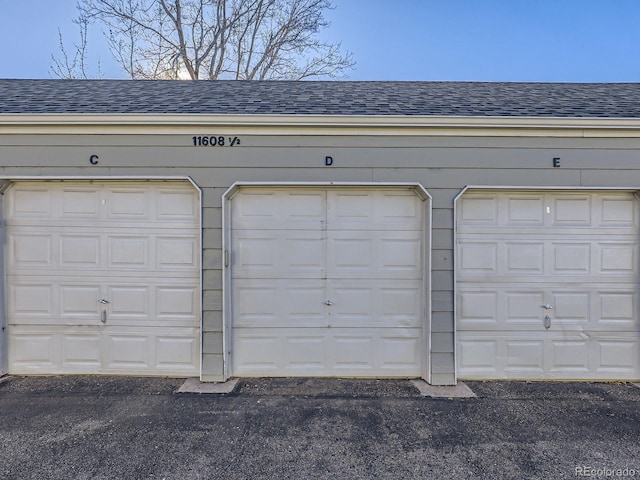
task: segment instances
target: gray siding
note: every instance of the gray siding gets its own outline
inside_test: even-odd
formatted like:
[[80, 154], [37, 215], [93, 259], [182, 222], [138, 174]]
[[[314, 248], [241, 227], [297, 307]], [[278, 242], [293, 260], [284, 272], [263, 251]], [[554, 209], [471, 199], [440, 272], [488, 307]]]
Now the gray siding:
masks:
[[[7, 323], [7, 311], [5, 303], [6, 296], [4, 295], [5, 285], [5, 276], [0, 274], [0, 376], [6, 373], [7, 369], [8, 359], [6, 347]], [[0, 249], [0, 272], [4, 272], [5, 263], [4, 258], [4, 249]], [[4, 245], [5, 239], [5, 232], [3, 227], [0, 231], [0, 239]], [[4, 200], [2, 195], [0, 195], [0, 212], [3, 211]]]
[[[640, 170], [638, 160], [640, 139], [498, 138], [323, 136], [249, 136], [240, 134], [242, 145], [233, 147], [194, 147], [190, 135], [82, 135], [0, 136], [0, 175], [8, 178], [21, 176], [82, 177], [190, 177], [203, 189], [203, 380], [221, 380], [223, 375], [222, 316], [222, 194], [235, 182], [420, 182], [432, 196], [432, 282], [431, 367], [433, 384], [451, 384], [454, 380], [454, 217], [453, 200], [466, 185], [506, 186], [623, 187], [635, 188], [640, 186]], [[89, 165], [89, 155], [99, 155], [99, 165]], [[324, 166], [324, 158], [329, 155], [334, 159], [333, 167]], [[553, 157], [561, 157], [561, 168], [552, 168]]]

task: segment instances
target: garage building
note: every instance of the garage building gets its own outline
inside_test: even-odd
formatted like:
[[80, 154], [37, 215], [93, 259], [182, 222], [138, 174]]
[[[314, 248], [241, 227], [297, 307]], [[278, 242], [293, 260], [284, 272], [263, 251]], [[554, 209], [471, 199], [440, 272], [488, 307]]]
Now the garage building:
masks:
[[0, 80], [0, 182], [2, 222], [0, 374], [107, 374], [197, 377], [206, 382], [246, 376], [311, 376], [424, 379], [433, 384], [453, 384], [459, 379], [640, 380], [639, 250], [640, 218], [640, 85], [428, 82], [291, 82], [67, 80]]

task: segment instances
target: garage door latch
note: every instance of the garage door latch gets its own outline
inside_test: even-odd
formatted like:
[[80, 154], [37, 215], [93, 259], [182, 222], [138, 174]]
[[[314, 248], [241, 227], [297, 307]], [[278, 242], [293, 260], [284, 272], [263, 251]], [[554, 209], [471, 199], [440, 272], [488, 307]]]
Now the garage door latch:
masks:
[[[101, 312], [101, 321], [102, 323], [106, 323], [107, 321], [107, 310], [105, 309], [104, 308]], [[107, 299], [102, 298], [102, 299], [99, 300], [99, 303], [103, 305], [106, 305], [110, 303]]]

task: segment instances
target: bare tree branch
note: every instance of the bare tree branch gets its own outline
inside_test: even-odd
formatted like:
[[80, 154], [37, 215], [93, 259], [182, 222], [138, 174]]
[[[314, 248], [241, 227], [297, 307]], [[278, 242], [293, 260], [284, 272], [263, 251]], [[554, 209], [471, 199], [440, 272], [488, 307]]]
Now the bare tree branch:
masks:
[[333, 8], [330, 0], [78, 0], [79, 18], [85, 22], [83, 41], [76, 48], [75, 56], [70, 60], [61, 38], [60, 44], [61, 58], [54, 58], [53, 70], [58, 76], [85, 75], [86, 27], [90, 22], [100, 23], [105, 29], [108, 45], [114, 58], [131, 78], [250, 79], [282, 79], [339, 78], [355, 64], [351, 53], [342, 53], [340, 43], [332, 44], [319, 41], [317, 33], [328, 25], [323, 13]]
[[[59, 78], [72, 79], [82, 78], [84, 79], [89, 78], [87, 70], [87, 36], [89, 21], [86, 17], [80, 16], [73, 22], [79, 26], [80, 44], [74, 44], [75, 51], [72, 59], [70, 59], [64, 45], [63, 37], [60, 29], [58, 30], [60, 57], [52, 56], [52, 60], [51, 73]], [[101, 78], [100, 62], [98, 60], [97, 65], [97, 77]]]

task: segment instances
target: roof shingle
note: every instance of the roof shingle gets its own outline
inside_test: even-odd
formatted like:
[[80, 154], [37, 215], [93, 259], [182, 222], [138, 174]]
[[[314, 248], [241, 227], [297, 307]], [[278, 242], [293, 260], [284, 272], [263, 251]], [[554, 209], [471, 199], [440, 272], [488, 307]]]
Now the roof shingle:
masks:
[[196, 81], [114, 80], [42, 80], [0, 79], [0, 114], [16, 113], [23, 114], [187, 114], [290, 115], [397, 116], [545, 117], [568, 118], [640, 118], [640, 83], [498, 83], [476, 82], [392, 82], [370, 81], [364, 82], [290, 81]]

